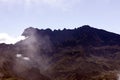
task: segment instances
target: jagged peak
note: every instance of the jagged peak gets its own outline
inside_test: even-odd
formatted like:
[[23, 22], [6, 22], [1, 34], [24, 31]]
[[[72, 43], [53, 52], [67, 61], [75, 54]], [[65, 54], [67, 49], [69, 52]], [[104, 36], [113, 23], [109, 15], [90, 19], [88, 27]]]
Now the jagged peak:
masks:
[[22, 36], [28, 37], [26, 36], [34, 35], [38, 29], [33, 27], [28, 27], [30, 28], [26, 28], [22, 34]]

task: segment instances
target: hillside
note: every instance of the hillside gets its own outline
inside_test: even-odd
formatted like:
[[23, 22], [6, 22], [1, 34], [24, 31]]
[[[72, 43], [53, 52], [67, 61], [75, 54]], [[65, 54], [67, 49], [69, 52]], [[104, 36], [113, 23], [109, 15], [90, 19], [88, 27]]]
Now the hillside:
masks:
[[0, 79], [3, 80], [117, 80], [119, 76], [120, 64], [120, 35], [100, 29], [97, 29], [86, 25], [83, 26], [78, 28], [72, 29], [54, 30], [48, 29], [44, 29], [46, 30], [31, 27], [24, 30], [23, 34], [22, 35], [26, 37], [26, 39], [16, 43], [15, 45], [0, 44]]

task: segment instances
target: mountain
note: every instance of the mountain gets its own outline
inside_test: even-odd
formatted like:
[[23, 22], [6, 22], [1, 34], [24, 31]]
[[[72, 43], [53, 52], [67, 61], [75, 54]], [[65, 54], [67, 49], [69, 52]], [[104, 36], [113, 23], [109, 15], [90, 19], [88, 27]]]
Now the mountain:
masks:
[[31, 28], [33, 27], [28, 28], [24, 31], [22, 35], [25, 36], [30, 36], [34, 34], [32, 33], [34, 33], [39, 36], [39, 35], [44, 36], [49, 36], [49, 37], [53, 44], [54, 43], [56, 45], [61, 46], [59, 45], [66, 46], [72, 46], [81, 45], [86, 46], [91, 45], [95, 46], [108, 45], [114, 45], [118, 44], [116, 45], [120, 44], [120, 36], [117, 34], [105, 31], [106, 30], [98, 29], [94, 28], [89, 26], [90, 25], [85, 25], [83, 26], [75, 29], [71, 29], [55, 30], [53, 31], [49, 29], [44, 30], [40, 30], [36, 28]]
[[41, 29], [30, 27], [24, 30], [25, 31], [21, 34], [26, 37], [26, 39], [18, 42], [15, 44], [0, 44], [0, 79], [3, 80], [117, 80], [119, 76], [120, 64], [120, 35], [100, 29], [93, 28], [88, 25], [84, 25], [84, 26], [78, 28], [72, 29], [55, 30], [47, 29]]

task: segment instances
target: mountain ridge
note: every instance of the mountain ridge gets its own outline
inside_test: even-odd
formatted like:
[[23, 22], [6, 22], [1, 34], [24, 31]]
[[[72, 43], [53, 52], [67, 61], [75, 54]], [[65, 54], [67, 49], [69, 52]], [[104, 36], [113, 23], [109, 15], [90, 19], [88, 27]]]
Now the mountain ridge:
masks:
[[[66, 45], [70, 43], [68, 43], [66, 42], [70, 42], [71, 45], [72, 45], [73, 42], [73, 45], [79, 44], [88, 46], [89, 45], [95, 45], [93, 46], [98, 45], [98, 46], [101, 45], [113, 45], [117, 44], [115, 45], [119, 44], [120, 46], [120, 35], [115, 33], [109, 32], [104, 30], [91, 27], [88, 25], [84, 25], [84, 26], [74, 29], [70, 29], [56, 30], [52, 31], [51, 29], [42, 30], [44, 29], [38, 30], [40, 29], [30, 27], [30, 28], [25, 29], [25, 30], [22, 35], [24, 36], [28, 36], [35, 33], [39, 35], [44, 36], [44, 35], [49, 36], [49, 37], [54, 44], [57, 44], [57, 42], [58, 40], [58, 44], [66, 44]], [[70, 46], [70, 45], [67, 45], [69, 46]], [[75, 41], [76, 40], [78, 41]]]

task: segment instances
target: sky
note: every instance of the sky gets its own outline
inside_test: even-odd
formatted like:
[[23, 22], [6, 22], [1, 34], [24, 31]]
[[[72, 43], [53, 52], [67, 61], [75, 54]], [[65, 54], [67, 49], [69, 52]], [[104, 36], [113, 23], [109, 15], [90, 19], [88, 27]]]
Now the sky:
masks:
[[4, 34], [13, 37], [17, 37], [21, 35], [24, 30], [25, 29], [29, 27], [34, 27], [42, 29], [50, 28], [53, 29], [59, 29], [68, 28], [73, 29], [79, 27], [83, 25], [89, 25], [96, 28], [103, 29], [120, 34], [120, 0], [0, 0], [0, 34]]

